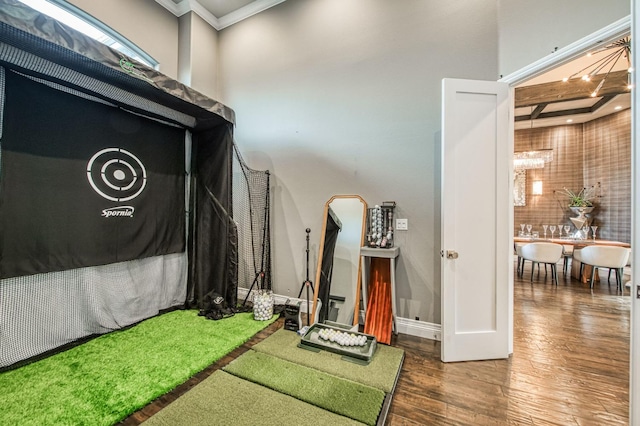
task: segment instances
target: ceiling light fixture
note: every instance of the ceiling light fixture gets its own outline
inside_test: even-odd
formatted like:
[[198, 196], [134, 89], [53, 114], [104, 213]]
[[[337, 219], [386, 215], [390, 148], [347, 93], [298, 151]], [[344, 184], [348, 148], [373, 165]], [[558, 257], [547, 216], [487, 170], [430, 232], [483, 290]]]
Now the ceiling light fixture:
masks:
[[[514, 152], [514, 158], [513, 162], [515, 171], [516, 170], [537, 169], [544, 168], [546, 163], [553, 161], [553, 149], [548, 149], [532, 150], [532, 144], [533, 134], [531, 132], [529, 141], [531, 149], [527, 151]], [[531, 116], [530, 123], [531, 121], [531, 131], [533, 130], [533, 120]], [[531, 109], [531, 115], [533, 115], [533, 106]]]
[[[602, 88], [607, 78], [618, 62], [623, 56], [627, 62], [627, 69], [629, 73], [633, 71], [630, 58], [630, 38], [626, 37], [607, 45], [602, 48], [586, 55], [589, 57], [597, 53], [612, 51], [591, 64], [568, 77], [563, 78], [562, 81], [567, 82], [580, 74], [583, 81], [588, 82], [595, 76], [607, 68], [606, 73], [595, 89], [591, 93], [591, 97], [596, 97]], [[632, 88], [630, 76], [628, 74], [628, 82], [627, 89], [630, 90]]]
[[517, 170], [535, 169], [544, 168], [545, 164], [553, 160], [553, 150], [541, 150], [535, 151], [514, 152], [514, 169]]

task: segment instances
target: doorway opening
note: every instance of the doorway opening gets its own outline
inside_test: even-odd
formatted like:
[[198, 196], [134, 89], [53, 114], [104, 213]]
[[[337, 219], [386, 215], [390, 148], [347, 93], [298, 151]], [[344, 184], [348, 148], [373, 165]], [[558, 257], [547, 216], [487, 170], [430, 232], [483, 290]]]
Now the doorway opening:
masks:
[[[606, 27], [520, 70], [499, 80], [509, 84], [512, 90], [526, 82], [530, 84], [536, 78], [547, 72], [558, 69], [562, 66], [584, 55], [595, 48], [600, 47], [629, 36], [631, 32], [631, 17], [629, 16]], [[514, 265], [510, 263], [510, 291], [509, 326], [511, 338], [510, 348], [513, 354], [513, 339], [514, 287], [513, 271]], [[631, 407], [633, 407], [633, 402], [638, 400], [638, 396], [633, 394], [634, 384], [634, 367], [633, 357], [630, 357], [631, 361], [630, 369], [631, 371], [630, 380], [632, 392], [629, 399]], [[627, 292], [625, 297], [630, 298], [632, 324], [630, 326], [631, 341], [634, 341], [633, 336], [637, 334], [633, 326], [634, 308], [633, 300]], [[511, 225], [515, 236], [519, 227], [519, 223], [515, 221], [513, 207], [511, 207]], [[510, 130], [510, 137], [515, 139], [516, 125], [514, 121]], [[631, 181], [634, 175], [634, 163], [632, 157], [631, 162]], [[634, 412], [632, 408], [629, 420], [632, 424], [634, 420]], [[629, 100], [630, 111], [635, 108], [633, 101]], [[634, 143], [632, 129], [631, 136], [631, 144]], [[634, 199], [631, 188], [629, 198]], [[638, 112], [630, 113], [633, 122], [633, 115]], [[634, 243], [632, 235], [629, 242]], [[631, 353], [633, 353], [633, 348], [630, 344]]]

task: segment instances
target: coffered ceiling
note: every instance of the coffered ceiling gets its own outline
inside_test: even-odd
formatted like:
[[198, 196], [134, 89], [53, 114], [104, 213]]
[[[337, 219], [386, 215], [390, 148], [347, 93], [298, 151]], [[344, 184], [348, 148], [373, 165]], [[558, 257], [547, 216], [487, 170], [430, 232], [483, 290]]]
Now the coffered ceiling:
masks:
[[[627, 56], [629, 52], [623, 49], [617, 57], [618, 48], [614, 47], [585, 55], [528, 81], [515, 89], [515, 129], [583, 123], [631, 107], [631, 96], [628, 84], [628, 70], [630, 65]], [[629, 38], [617, 42], [616, 46], [629, 46]], [[586, 74], [591, 74], [588, 82], [581, 78]], [[567, 82], [562, 80], [571, 77]]]

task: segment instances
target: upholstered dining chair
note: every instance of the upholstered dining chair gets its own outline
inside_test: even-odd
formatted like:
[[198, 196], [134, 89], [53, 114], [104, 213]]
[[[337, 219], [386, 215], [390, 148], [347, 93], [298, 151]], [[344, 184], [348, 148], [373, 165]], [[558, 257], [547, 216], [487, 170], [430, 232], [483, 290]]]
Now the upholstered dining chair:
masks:
[[582, 260], [582, 248], [574, 248], [572, 258], [572, 270], [573, 268], [573, 262], [578, 262], [579, 264], [579, 269], [578, 278], [579, 276], [581, 280], [582, 278], [583, 271], [584, 267], [584, 264]]
[[532, 262], [531, 282], [533, 280], [534, 268], [536, 264], [542, 263], [551, 267], [552, 282], [558, 283], [557, 274], [557, 264], [563, 256], [563, 246], [559, 244], [544, 242], [534, 242], [522, 246], [521, 251], [523, 260], [528, 260]]
[[[518, 277], [522, 277], [524, 272], [525, 261], [527, 260], [522, 257], [522, 247], [529, 243], [515, 243], [514, 248], [515, 246], [515, 250], [517, 257], [517, 275]], [[532, 270], [534, 266], [532, 263]], [[539, 264], [538, 266], [538, 271], [539, 269]], [[545, 274], [546, 272], [546, 267], [545, 269]]]
[[569, 259], [573, 258], [574, 250], [574, 249], [573, 245], [563, 245], [563, 274], [566, 279], [568, 269], [569, 261]]
[[524, 261], [522, 257], [522, 247], [526, 244], [524, 243], [515, 243], [514, 246], [517, 257], [517, 275], [518, 277], [522, 277], [523, 272], [524, 268]]
[[626, 247], [606, 246], [590, 246], [581, 249], [581, 263], [591, 265], [592, 269], [590, 281], [590, 288], [593, 288], [595, 272], [596, 268], [605, 268], [614, 269], [616, 276], [617, 289], [623, 292], [622, 281], [623, 269], [626, 265], [629, 258], [630, 251]]
[[[631, 250], [630, 248], [626, 249], [629, 250], [629, 257], [625, 266], [626, 267], [632, 266], [631, 265]], [[608, 281], [610, 281], [611, 273], [613, 269], [611, 268], [610, 267], [608, 274]]]

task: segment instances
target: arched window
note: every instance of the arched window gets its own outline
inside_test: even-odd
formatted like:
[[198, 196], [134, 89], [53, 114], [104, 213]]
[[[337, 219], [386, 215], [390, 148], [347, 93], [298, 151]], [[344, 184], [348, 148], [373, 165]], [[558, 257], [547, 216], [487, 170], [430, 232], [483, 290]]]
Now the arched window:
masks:
[[149, 66], [157, 69], [159, 64], [157, 61], [133, 43], [109, 27], [86, 13], [80, 9], [62, 0], [19, 0], [19, 1], [36, 10], [51, 17], [72, 28], [110, 47], [123, 53], [128, 57], [136, 60]]

